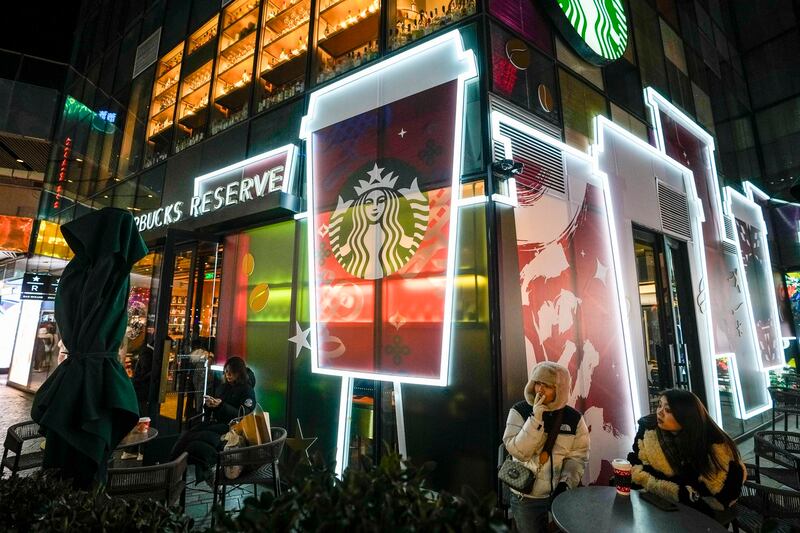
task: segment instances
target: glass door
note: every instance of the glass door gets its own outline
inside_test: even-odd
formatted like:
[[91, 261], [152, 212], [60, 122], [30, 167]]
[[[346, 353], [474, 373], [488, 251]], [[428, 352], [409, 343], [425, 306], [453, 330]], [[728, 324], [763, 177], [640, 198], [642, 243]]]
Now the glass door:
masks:
[[159, 416], [160, 429], [180, 431], [186, 420], [202, 412], [202, 397], [205, 392], [209, 367], [213, 361], [218, 313], [222, 258], [222, 247], [217, 240], [171, 229], [168, 233], [164, 254], [161, 290], [158, 296], [156, 328], [154, 348], [154, 368], [160, 368], [155, 389], [151, 393], [150, 417]]
[[642, 321], [650, 406], [653, 411], [658, 402], [659, 391], [670, 388], [680, 388], [693, 391], [704, 401], [704, 386], [691, 289], [691, 281], [686, 244], [654, 232], [637, 228], [633, 231], [640, 301], [640, 317]]

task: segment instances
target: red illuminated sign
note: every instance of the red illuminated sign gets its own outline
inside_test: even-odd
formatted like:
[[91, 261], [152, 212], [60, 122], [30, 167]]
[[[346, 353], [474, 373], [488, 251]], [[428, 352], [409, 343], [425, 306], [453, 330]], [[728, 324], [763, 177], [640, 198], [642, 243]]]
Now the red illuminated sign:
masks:
[[62, 160], [60, 164], [56, 189], [55, 194], [55, 199], [53, 203], [53, 208], [57, 210], [60, 206], [60, 200], [63, 195], [64, 187], [64, 182], [66, 181], [69, 158], [71, 154], [72, 140], [68, 136], [65, 140], [62, 155]]

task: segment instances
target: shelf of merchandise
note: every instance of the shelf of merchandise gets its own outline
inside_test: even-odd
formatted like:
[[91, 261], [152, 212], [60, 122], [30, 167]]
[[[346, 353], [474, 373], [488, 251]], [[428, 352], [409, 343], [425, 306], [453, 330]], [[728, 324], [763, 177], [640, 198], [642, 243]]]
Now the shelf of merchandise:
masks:
[[336, 58], [377, 38], [380, 21], [378, 2], [367, 0], [335, 0], [327, 5], [323, 5], [319, 17], [325, 24], [320, 24], [318, 36], [318, 46], [327, 53]]
[[150, 116], [148, 124], [148, 138], [152, 139], [166, 132], [173, 126], [177, 95], [178, 83], [183, 52], [184, 43], [182, 42], [163, 56], [158, 62], [156, 79], [155, 79], [150, 109]]
[[188, 40], [187, 56], [194, 54], [213, 42], [217, 34], [218, 22], [219, 18], [217, 14], [192, 34]]
[[256, 44], [258, 15], [258, 2], [254, 0], [238, 0], [227, 7], [223, 15], [224, 27], [220, 33], [216, 72], [214, 80], [214, 103], [224, 114], [241, 109], [249, 101], [249, 90], [252, 78]]
[[182, 95], [180, 101], [178, 122], [184, 126], [193, 129], [204, 124], [206, 120], [204, 113], [208, 106], [208, 102], [210, 86], [212, 62], [209, 62], [188, 76], [186, 78], [182, 87]]

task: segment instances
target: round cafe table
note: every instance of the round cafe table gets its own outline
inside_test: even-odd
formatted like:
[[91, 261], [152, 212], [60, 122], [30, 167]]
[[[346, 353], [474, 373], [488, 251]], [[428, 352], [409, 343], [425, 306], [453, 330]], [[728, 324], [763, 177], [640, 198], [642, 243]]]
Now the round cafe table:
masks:
[[682, 504], [677, 504], [678, 511], [664, 511], [639, 497], [639, 491], [632, 491], [630, 496], [617, 495], [615, 487], [606, 486], [589, 486], [565, 491], [555, 499], [552, 505], [552, 512], [556, 525], [566, 533], [637, 532], [656, 533], [660, 532], [677, 533], [722, 532], [727, 531], [721, 524], [702, 513]]
[[134, 430], [127, 434], [118, 445], [116, 449], [126, 448], [140, 445], [155, 439], [158, 435], [158, 430], [150, 426], [146, 432], [138, 432]]

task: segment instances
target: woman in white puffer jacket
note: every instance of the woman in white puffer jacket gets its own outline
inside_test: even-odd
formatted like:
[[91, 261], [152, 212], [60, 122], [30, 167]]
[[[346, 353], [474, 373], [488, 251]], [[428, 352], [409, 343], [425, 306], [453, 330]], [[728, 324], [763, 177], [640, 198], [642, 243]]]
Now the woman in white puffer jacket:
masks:
[[[521, 462], [535, 474], [535, 481], [529, 494], [523, 494], [513, 491], [511, 505], [512, 516], [520, 533], [539, 532], [547, 531], [549, 505], [552, 499], [565, 490], [576, 487], [582, 478], [589, 453], [589, 431], [581, 413], [566, 404], [571, 390], [571, 379], [568, 369], [561, 365], [551, 362], [543, 362], [536, 365], [524, 390], [525, 400], [514, 405], [509, 413], [503, 438], [506, 449], [514, 459]], [[548, 435], [556, 431], [550, 454], [545, 451]]]

